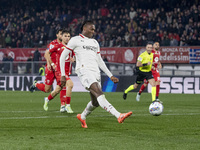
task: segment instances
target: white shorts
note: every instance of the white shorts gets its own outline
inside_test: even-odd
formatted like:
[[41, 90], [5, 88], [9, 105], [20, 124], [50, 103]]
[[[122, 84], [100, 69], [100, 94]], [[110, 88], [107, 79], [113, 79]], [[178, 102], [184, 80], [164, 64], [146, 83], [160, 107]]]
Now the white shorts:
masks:
[[100, 72], [97, 72], [86, 69], [81, 69], [77, 71], [77, 74], [79, 78], [82, 85], [88, 90], [90, 88], [91, 84], [95, 83], [96, 82], [98, 83], [101, 88], [101, 77]]

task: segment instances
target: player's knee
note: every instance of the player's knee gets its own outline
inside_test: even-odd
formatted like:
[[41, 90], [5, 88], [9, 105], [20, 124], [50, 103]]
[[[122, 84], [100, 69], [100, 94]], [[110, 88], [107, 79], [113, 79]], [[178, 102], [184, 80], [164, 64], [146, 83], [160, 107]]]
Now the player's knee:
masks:
[[46, 94], [47, 93], [51, 92], [51, 89], [47, 88], [49, 89], [45, 89]]
[[96, 107], [100, 106], [99, 105], [99, 104], [97, 100], [92, 100], [92, 105]]
[[160, 81], [156, 81], [156, 85], [160, 85]]
[[137, 89], [138, 85], [139, 84], [134, 84], [134, 89]]

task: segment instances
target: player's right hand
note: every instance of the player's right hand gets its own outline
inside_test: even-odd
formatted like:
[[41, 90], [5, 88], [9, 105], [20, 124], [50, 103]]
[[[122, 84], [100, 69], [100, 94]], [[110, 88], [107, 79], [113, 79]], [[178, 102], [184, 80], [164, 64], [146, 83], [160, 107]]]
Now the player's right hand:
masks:
[[148, 62], [147, 65], [151, 65], [151, 62]]
[[118, 83], [119, 81], [120, 80], [116, 77], [112, 76], [110, 79], [115, 83]]
[[66, 84], [66, 77], [65, 76], [61, 76], [61, 85], [63, 88]]

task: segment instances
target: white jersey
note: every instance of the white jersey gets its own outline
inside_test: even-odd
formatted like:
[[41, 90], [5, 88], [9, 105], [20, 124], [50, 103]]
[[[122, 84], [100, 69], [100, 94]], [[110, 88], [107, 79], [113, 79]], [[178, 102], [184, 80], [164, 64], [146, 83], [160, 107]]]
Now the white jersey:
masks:
[[[110, 77], [112, 76], [112, 73], [109, 71], [101, 57], [100, 52], [100, 47], [98, 43], [95, 39], [85, 37], [84, 35], [80, 34], [79, 35], [79, 36], [72, 37], [66, 46], [67, 49], [71, 51], [74, 51], [76, 59], [76, 73], [78, 73], [80, 69], [85, 69], [96, 72], [100, 72], [99, 67]], [[69, 52], [66, 49], [61, 55], [60, 63], [61, 65], [61, 71], [62, 77], [64, 74], [64, 64], [63, 62], [67, 56]]]
[[91, 39], [86, 37], [81, 34], [78, 36], [74, 36], [76, 37], [71, 38], [66, 47], [74, 51], [76, 58], [76, 71], [80, 69], [80, 68], [84, 68], [90, 70], [97, 71], [95, 72], [100, 72], [98, 65], [97, 59], [97, 54], [100, 53], [100, 50], [98, 42], [94, 39]]

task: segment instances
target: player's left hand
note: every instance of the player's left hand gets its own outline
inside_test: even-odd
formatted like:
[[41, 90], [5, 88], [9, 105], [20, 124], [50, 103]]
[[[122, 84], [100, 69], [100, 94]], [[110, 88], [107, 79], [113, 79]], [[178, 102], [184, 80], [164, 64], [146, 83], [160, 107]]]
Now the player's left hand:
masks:
[[118, 83], [119, 81], [120, 80], [116, 77], [112, 76], [110, 79], [115, 83]]
[[71, 63], [75, 62], [75, 59], [71, 57], [70, 58], [70, 62], [73, 62]]
[[65, 76], [61, 76], [61, 85], [63, 88], [66, 84], [66, 77]]

